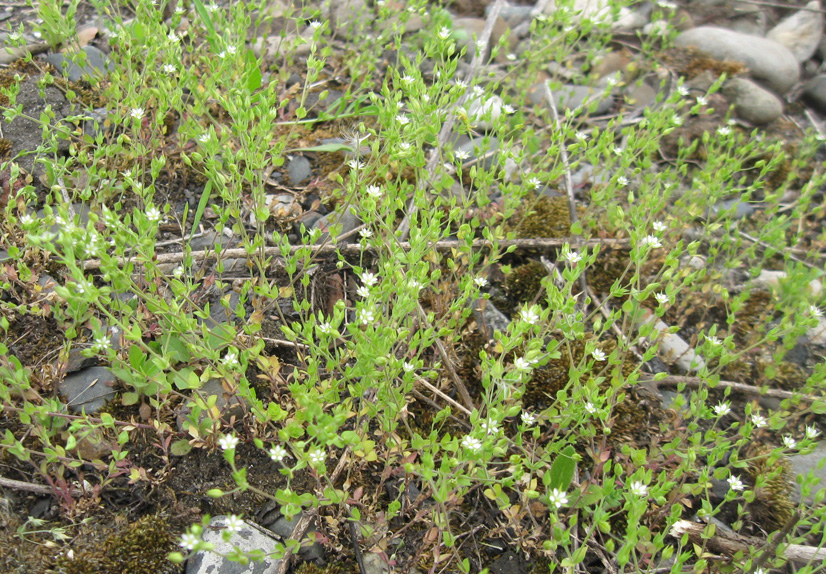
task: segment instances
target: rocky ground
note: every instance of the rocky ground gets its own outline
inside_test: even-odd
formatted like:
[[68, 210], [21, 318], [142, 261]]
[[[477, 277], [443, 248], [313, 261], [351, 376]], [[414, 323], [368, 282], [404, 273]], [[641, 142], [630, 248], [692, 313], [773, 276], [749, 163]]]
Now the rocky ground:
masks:
[[[4, 448], [0, 457], [0, 565], [2, 572], [93, 572], [177, 573], [284, 572], [289, 564], [277, 560], [245, 570], [206, 554], [179, 566], [165, 561], [185, 527], [210, 514], [218, 527], [233, 513], [247, 519], [233, 540], [244, 548], [262, 548], [305, 529], [318, 535], [289, 567], [300, 573], [328, 570], [374, 574], [409, 568], [441, 570], [427, 551], [426, 528], [410, 528], [398, 538], [406, 546], [395, 565], [388, 565], [381, 535], [363, 544], [357, 558], [350, 533], [335, 510], [310, 525], [300, 515], [290, 521], [251, 492], [213, 501], [204, 494], [211, 488], [232, 489], [231, 471], [216, 451], [199, 448], [177, 457], [158, 438], [153, 420], [139, 405], [121, 405], [118, 378], [109, 366], [81, 352], [92, 343], [82, 337], [70, 344], [59, 322], [48, 313], [22, 315], [14, 306], [36, 298], [44, 309], [61, 303], [54, 286], [63, 284], [62, 269], [51, 261], [28, 262], [33, 280], [22, 281], [14, 251], [22, 237], [5, 224], [0, 239], [0, 276], [7, 288], [0, 297], [8, 350], [39, 380], [42, 395], [59, 398], [67, 416], [108, 414], [133, 426], [127, 471], [104, 490], [84, 490], [84, 475], [100, 471], [92, 464], [47, 483], [33, 465], [23, 464]], [[711, 113], [689, 115], [662, 140], [657, 161], [666, 165], [694, 141], [724, 125], [726, 109], [733, 106], [731, 129], [762, 134], [792, 156], [809, 130], [826, 136], [826, 43], [822, 5], [702, 0], [694, 2], [633, 3], [617, 15], [614, 38], [596, 54], [573, 52], [568, 62], [546, 61], [525, 93], [525, 111], [547, 106], [543, 85], [550, 80], [563, 82], [553, 95], [561, 113], [590, 105], [584, 127], [589, 133], [620, 117], [630, 124], [661, 103], [682, 77], [689, 98]], [[80, 2], [78, 35], [88, 58], [86, 67], [69, 64], [31, 31], [35, 12], [21, 3], [0, 5], [0, 20], [14, 30], [22, 23], [23, 37], [35, 60], [26, 64], [17, 53], [1, 55], [0, 85], [20, 84], [17, 102], [27, 116], [36, 118], [49, 107], [56, 123], [79, 112], [66, 97], [65, 85], [84, 94], [88, 117], [78, 128], [93, 135], [104, 129], [109, 107], [100, 90], [118, 67], [105, 17], [85, 2]], [[268, 201], [277, 227], [296, 244], [302, 229], [326, 232], [333, 220], [343, 224], [342, 236], [353, 233], [361, 223], [354, 215], [337, 213], [333, 175], [346, 171], [347, 154], [317, 150], [347, 145], [346, 122], [332, 120], [290, 132], [297, 150], [268, 175]], [[521, 223], [520, 240], [539, 240], [539, 248], [520, 251], [509, 261], [515, 273], [491, 275], [490, 302], [467, 328], [468, 349], [456, 351], [469, 390], [480, 392], [472, 354], [485, 344], [486, 329], [506, 327], [517, 305], [536, 297], [538, 277], [547, 274], [540, 257], [570, 234], [570, 215], [562, 185], [539, 189], [534, 218]], [[794, 408], [782, 404], [821, 365], [826, 342], [826, 323], [822, 320], [785, 353], [779, 374], [766, 368], [776, 347], [755, 349], [746, 361], [728, 370], [726, 378], [745, 385], [734, 389], [731, 422], [742, 420], [743, 405], [754, 404], [765, 412], [788, 408], [799, 438], [807, 426], [826, 430], [823, 419], [810, 413], [795, 419]], [[743, 346], [762, 322], [771, 322], [781, 272], [767, 267], [748, 284], [763, 295], [759, 308], [732, 326], [726, 325], [725, 302], [698, 295], [680, 302], [655, 326], [659, 331], [676, 324], [680, 330], [663, 338], [660, 358], [649, 362], [649, 371], [690, 377], [702, 358], [694, 354], [697, 331], [713, 324], [732, 329]], [[496, 574], [526, 573], [545, 565], [540, 555], [527, 552], [491, 506], [478, 506], [461, 526], [469, 535], [462, 551], [475, 571], [485, 568]], [[0, 160], [17, 163], [37, 190], [39, 219], [48, 196], [44, 164], [36, 160], [43, 132], [35, 122], [22, 118], [1, 125]], [[626, 430], [631, 441], [667, 441], [658, 429], [682, 415], [671, 407], [679, 395], [667, 382], [629, 396], [637, 426]], [[519, 57], [533, 17], [554, 12], [554, 3], [505, 4], [494, 24], [492, 42], [508, 33], [512, 56], [501, 54], [483, 73], [501, 81], [506, 65]], [[222, 241], [226, 250], [239, 246], [239, 238], [214, 231], [215, 214], [206, 209], [200, 230], [162, 224], [157, 240], [170, 273], [175, 271], [184, 239], [196, 252]], [[176, 216], [197, 209], [204, 183], [197, 173], [180, 172], [160, 191]], [[211, 303], [207, 324], [217, 329], [241, 322], [238, 289], [203, 288], [201, 304]], [[469, 43], [482, 32], [493, 2], [459, 1], [449, 7], [455, 34]], [[605, 237], [617, 242], [588, 276], [596, 295], [605, 297], [627, 260], [627, 237]], [[312, 102], [314, 115], [330, 111], [352, 83], [335, 64], [337, 51], [345, 52], [347, 37], [341, 33], [323, 76], [328, 98]], [[250, 30], [249, 45], [266, 63], [275, 59], [284, 36], [309, 33], [277, 18], [268, 30]], [[244, 444], [238, 450], [248, 467], [250, 482], [269, 492], [283, 485], [264, 452]], [[809, 264], [822, 273], [826, 251], [823, 211], [814, 208], [797, 255], [818, 254]], [[466, 152], [466, 169], [492, 161], [502, 144], [496, 133], [487, 138], [460, 136], [454, 148]], [[614, 175], [583, 161], [570, 173], [578, 208], [587, 209], [589, 191]], [[382, 468], [364, 466], [347, 479], [380, 499], [403, 487], [376, 475]], [[538, 409], [558, 390], [554, 377], [567, 377], [568, 364], [545, 368], [530, 399]], [[321, 14], [340, 29], [373, 4], [361, 1], [324, 8]], [[761, 202], [740, 202], [734, 195], [717, 206], [758, 227], [761, 223]], [[243, 416], [244, 408], [214, 380], [200, 391], [219, 396], [217, 407], [225, 417]], [[759, 536], [772, 529], [771, 502], [757, 500], [746, 534]], [[788, 458], [793, 472], [825, 474], [816, 464], [826, 453], [826, 441], [812, 453]], [[12, 400], [0, 415], [0, 430], [21, 440], [28, 435]], [[92, 434], [82, 446], [84, 460], [106, 460], [112, 437]], [[678, 31], [672, 46], [643, 53], [641, 38], [656, 38], [666, 22]], [[230, 285], [243, 279], [247, 262], [239, 255], [226, 261], [222, 275]], [[335, 300], [345, 288], [330, 254], [328, 275], [339, 278], [324, 285], [325, 300]], [[66, 83], [39, 90], [37, 82], [49, 65], [66, 73]], [[8, 162], [0, 172], [0, 207], [15, 199]], [[797, 166], [786, 191], [790, 205], [807, 178], [806, 166]], [[186, 412], [177, 404], [162, 423], [180, 433]], [[602, 19], [605, 8], [597, 1], [578, 0], [586, 16]], [[87, 222], [92, 203], [78, 200], [72, 206], [81, 223]], [[285, 367], [296, 359], [290, 350], [267, 343]], [[280, 339], [278, 320], [264, 321], [262, 333], [271, 340]], [[722, 72], [730, 77], [708, 101], [701, 100]], [[680, 262], [685, 267], [704, 268], [707, 258], [701, 253]], [[719, 501], [726, 495], [726, 481], [716, 481], [710, 496]], [[777, 446], [780, 437], [766, 431], [754, 442]], [[303, 69], [297, 65], [285, 84], [301, 86]], [[425, 24], [415, 15], [406, 26], [410, 38]], [[747, 279], [737, 273], [724, 276], [733, 291]], [[821, 283], [815, 278], [809, 284], [813, 299], [823, 300]], [[582, 66], [593, 67], [593, 84], [582, 83]], [[376, 77], [396, 59], [389, 49]], [[723, 513], [718, 527], [725, 529], [737, 518]], [[797, 504], [801, 494], [788, 488], [788, 505]], [[594, 557], [588, 571], [609, 571]], [[488, 100], [477, 105], [503, 108], [502, 100]], [[811, 161], [820, 165], [826, 156], [822, 147]], [[110, 343], [117, 348], [123, 340], [112, 330]], [[699, 145], [694, 161], [708, 161]], [[222, 544], [219, 532], [208, 530], [215, 544]], [[419, 400], [422, 416], [434, 407]], [[303, 486], [311, 490], [317, 485], [308, 475]], [[404, 496], [416, 500], [414, 482]], [[528, 111], [531, 121], [539, 124], [541, 114]], [[481, 134], [487, 127], [481, 119], [474, 128]], [[787, 175], [780, 165], [776, 176], [785, 182]], [[773, 390], [756, 397], [754, 387]], [[440, 304], [435, 295], [427, 303], [435, 309]], [[274, 1], [273, 14], [284, 7]]]

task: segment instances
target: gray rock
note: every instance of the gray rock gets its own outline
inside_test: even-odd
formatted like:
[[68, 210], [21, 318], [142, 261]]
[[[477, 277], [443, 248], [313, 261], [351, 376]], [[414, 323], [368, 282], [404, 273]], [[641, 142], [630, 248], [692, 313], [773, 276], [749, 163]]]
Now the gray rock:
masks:
[[[223, 421], [229, 421], [234, 415], [238, 420], [242, 417], [245, 411], [245, 401], [235, 393], [227, 391], [223, 386], [222, 380], [216, 379], [210, 379], [201, 388], [194, 391], [194, 393], [203, 398], [206, 403], [211, 396], [216, 396], [215, 408], [218, 410]], [[184, 406], [179, 413], [176, 421], [178, 430], [182, 431], [186, 430], [185, 423], [191, 412], [191, 408]], [[200, 413], [199, 421], [206, 418], [210, 415], [205, 412]]]
[[66, 400], [70, 410], [74, 412], [84, 411], [88, 414], [94, 413], [104, 406], [106, 401], [113, 398], [116, 394], [112, 387], [118, 379], [109, 369], [102, 367], [92, 367], [66, 376], [59, 386], [59, 392]]
[[[313, 229], [318, 229], [322, 232], [319, 238], [316, 242], [318, 244], [323, 243], [329, 239], [329, 230], [330, 226], [337, 224], [341, 226], [340, 236], [353, 231], [359, 224], [359, 219], [351, 210], [347, 210], [344, 214], [339, 214], [334, 212], [326, 215], [318, 219], [312, 226]], [[356, 241], [357, 237], [351, 235], [344, 240], [345, 243], [352, 243]]]
[[[227, 523], [227, 516], [215, 516], [204, 530], [202, 537], [204, 541], [213, 544], [216, 552], [228, 554], [235, 545], [244, 552], [249, 552], [259, 550], [266, 552], [274, 552], [277, 541], [265, 530], [254, 524], [244, 521], [244, 525], [240, 531], [231, 533], [229, 541], [225, 542], [222, 535]], [[278, 572], [281, 561], [268, 557], [256, 562], [251, 562], [245, 565], [231, 561], [213, 552], [199, 552], [187, 562], [186, 574], [274, 574]]]
[[792, 52], [799, 62], [804, 62], [813, 56], [817, 49], [823, 36], [824, 21], [819, 0], [814, 0], [806, 5], [807, 10], [801, 10], [786, 18], [768, 32], [767, 37], [785, 46]]
[[707, 26], [702, 26], [680, 33], [675, 40], [675, 46], [683, 48], [694, 47], [707, 53], [718, 60], [728, 59], [742, 62], [750, 69], [752, 77], [762, 80], [774, 91], [783, 95], [798, 82], [800, 77], [800, 70], [798, 62], [793, 53], [787, 48], [774, 40], [743, 34], [722, 28]]
[[10, 260], [10, 256], [8, 251], [4, 250], [0, 250], [0, 263]]
[[[534, 7], [529, 5], [515, 5], [508, 2], [505, 2], [500, 12], [500, 17], [504, 19], [509, 26], [514, 27], [531, 19], [531, 14]], [[485, 16], [487, 17], [491, 10], [493, 3], [486, 5], [485, 12]]]
[[717, 215], [723, 212], [731, 212], [732, 208], [734, 211], [732, 217], [736, 220], [745, 218], [754, 213], [755, 209], [750, 203], [742, 201], [740, 198], [733, 198], [720, 201], [711, 208], [713, 214]]
[[783, 105], [780, 99], [770, 92], [762, 88], [750, 80], [743, 78], [734, 78], [726, 82], [723, 88], [723, 93], [735, 107], [736, 113], [739, 118], [756, 125], [762, 125], [772, 122], [781, 116], [783, 112]]
[[109, 64], [108, 57], [96, 47], [87, 45], [82, 48], [86, 58], [85, 62], [75, 63], [71, 55], [67, 55], [60, 53], [46, 55], [45, 60], [58, 70], [63, 72], [71, 81], [78, 81], [82, 79], [86, 76], [93, 78], [98, 77], [102, 78], [108, 76]]
[[480, 300], [475, 301], [473, 308], [473, 314], [479, 326], [485, 333], [487, 337], [492, 338], [495, 331], [505, 331], [510, 323], [510, 320], [500, 311], [496, 307], [490, 300]]
[[[812, 494], [824, 486], [823, 482], [826, 477], [826, 466], [822, 466], [818, 469], [818, 464], [822, 459], [826, 458], [826, 441], [820, 441], [812, 452], [808, 454], [796, 454], [789, 456], [793, 472], [796, 474], [807, 475], [811, 470], [818, 481], [818, 486], [816, 486]], [[802, 499], [800, 484], [796, 484], [792, 496], [793, 499], [796, 503]], [[805, 502], [810, 503], [813, 501], [811, 495], [806, 498]]]
[[[224, 307], [221, 303], [221, 297], [215, 297], [210, 304], [210, 314], [208, 319], [204, 320], [198, 318], [199, 323], [204, 321], [209, 327], [213, 327], [223, 323], [233, 323], [238, 317], [237, 310], [240, 305], [240, 295], [233, 291], [229, 293], [229, 307]], [[225, 273], [230, 269], [225, 265]]]
[[820, 113], [826, 113], [826, 75], [822, 74], [812, 78], [806, 84], [802, 95], [805, 101], [817, 109]]
[[655, 103], [657, 95], [657, 91], [646, 83], [643, 83], [638, 85], [634, 85], [625, 91], [625, 97], [628, 104], [635, 108], [644, 108], [650, 106]]
[[[267, 528], [283, 540], [291, 538], [298, 521], [302, 515], [298, 514], [289, 520], [285, 517], [280, 517]], [[303, 546], [298, 554], [303, 561], [313, 561], [324, 557], [324, 548], [320, 543], [316, 542], [309, 546]], [[308, 530], [307, 534], [316, 531], [312, 525]]]
[[370, 552], [363, 555], [364, 574], [387, 574], [392, 571], [387, 561], [379, 554], [374, 552]]
[[286, 172], [291, 185], [298, 185], [309, 179], [312, 173], [311, 164], [308, 158], [301, 155], [293, 157], [288, 163], [286, 167]]
[[[588, 112], [597, 115], [602, 115], [608, 112], [613, 105], [613, 97], [606, 95], [603, 89], [566, 84], [559, 89], [552, 92], [558, 111], [583, 107], [589, 108], [593, 104], [596, 108], [592, 111], [588, 108]], [[528, 93], [532, 105], [548, 105], [543, 84], [539, 83], [530, 87]]]
[[326, 0], [322, 6], [322, 17], [331, 20], [331, 24], [334, 29], [343, 28], [348, 28], [356, 23], [361, 21], [365, 18], [372, 16], [372, 12], [365, 6], [365, 0]]

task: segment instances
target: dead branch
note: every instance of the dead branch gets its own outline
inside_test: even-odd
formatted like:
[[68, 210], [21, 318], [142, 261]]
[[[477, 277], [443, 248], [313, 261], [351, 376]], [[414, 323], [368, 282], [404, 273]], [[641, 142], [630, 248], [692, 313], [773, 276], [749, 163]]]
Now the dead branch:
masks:
[[[753, 396], [768, 397], [782, 399], [789, 399], [798, 398], [801, 400], [812, 403], [826, 398], [812, 395], [801, 394], [777, 389], [765, 389], [751, 385], [729, 381], [720, 380], [716, 385], [720, 387], [729, 387], [736, 391]], [[646, 379], [646, 382], [651, 383], [658, 387], [667, 387], [671, 388], [676, 387], [681, 384], [685, 384], [687, 387], [696, 389], [708, 385], [708, 381], [700, 377], [680, 376], [668, 376], [660, 380]]]
[[[573, 237], [568, 238], [546, 238], [503, 240], [497, 242], [499, 247], [504, 248], [514, 246], [518, 249], [534, 249], [539, 250], [557, 248], [567, 244], [573, 247], [595, 246], [612, 247], [627, 247], [631, 242], [627, 239], [597, 239], [583, 240]], [[345, 257], [355, 257], [367, 252], [375, 252], [374, 247], [357, 244], [338, 245], [329, 244], [321, 246], [309, 246], [299, 245], [291, 247], [289, 253], [294, 254], [301, 250], [311, 249], [314, 257], [325, 255], [340, 254]], [[157, 254], [154, 260], [157, 264], [170, 264], [181, 263], [186, 256], [183, 252]], [[438, 252], [448, 252], [466, 244], [457, 240], [442, 240], [432, 244], [431, 248]], [[221, 250], [221, 259], [247, 259], [251, 257], [244, 247]], [[214, 250], [203, 250], [193, 251], [188, 255], [195, 261], [218, 259]], [[258, 250], [255, 254], [262, 254], [266, 257], [274, 257], [283, 256], [281, 247], [267, 247], [262, 250]], [[91, 259], [83, 263], [84, 270], [91, 271], [101, 269], [102, 263], [100, 259]], [[492, 246], [492, 242], [484, 239], [477, 239], [472, 242], [472, 248], [483, 248]], [[136, 257], [129, 258], [117, 258], [119, 265], [140, 264], [140, 259]], [[399, 242], [400, 247], [407, 252], [411, 247], [410, 242]]]

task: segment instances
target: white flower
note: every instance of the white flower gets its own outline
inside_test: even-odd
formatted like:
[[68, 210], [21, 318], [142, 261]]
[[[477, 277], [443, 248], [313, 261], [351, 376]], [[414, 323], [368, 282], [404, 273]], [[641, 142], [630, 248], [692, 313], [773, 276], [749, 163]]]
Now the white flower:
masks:
[[181, 537], [179, 544], [182, 547], [188, 550], [193, 550], [200, 542], [200, 538], [195, 535], [191, 533], [184, 533]]
[[587, 413], [592, 414], [592, 415], [596, 413], [596, 407], [590, 402], [586, 402], [584, 406], [584, 407]]
[[517, 370], [522, 371], [529, 371], [531, 368], [531, 363], [523, 357], [519, 357], [514, 360], [514, 366]]
[[527, 183], [535, 189], [537, 189], [541, 186], [541, 182], [539, 178], [535, 176], [533, 176], [527, 180]]
[[19, 220], [20, 224], [24, 226], [28, 226], [32, 224], [34, 221], [34, 219], [32, 215], [28, 213], [26, 213], [21, 216], [20, 216]]
[[173, 31], [171, 31], [167, 36], [169, 41], [173, 43], [177, 43], [180, 41], [180, 37]]
[[215, 3], [214, 2], [206, 6], [206, 9], [210, 12], [216, 12], [219, 10], [219, 6]]
[[231, 515], [226, 518], [226, 522], [225, 529], [230, 532], [240, 532], [244, 526], [244, 521], [239, 517], [235, 515]]
[[767, 419], [759, 414], [754, 414], [751, 418], [752, 422], [757, 428], [761, 428], [767, 425]]
[[378, 277], [374, 274], [370, 272], [364, 272], [361, 277], [362, 282], [369, 287], [376, 285], [378, 281]]
[[401, 142], [399, 145], [399, 149], [404, 153], [410, 150], [412, 145], [408, 142]]
[[688, 95], [689, 93], [689, 89], [684, 85], [679, 85], [677, 89], [678, 94], [684, 97]]
[[605, 352], [598, 348], [592, 351], [592, 355], [595, 360], [601, 362], [606, 360], [607, 356]]
[[415, 370], [415, 365], [409, 362], [404, 362], [402, 367], [405, 372], [411, 372]]
[[717, 131], [718, 135], [725, 136], [730, 135], [731, 131], [730, 127], [726, 126], [722, 126], [717, 129]]
[[174, 277], [179, 279], [183, 276], [184, 272], [184, 268], [183, 267], [179, 265], [173, 271], [173, 275]]
[[520, 417], [522, 422], [525, 426], [529, 427], [533, 426], [536, 422], [536, 416], [535, 414], [525, 411], [520, 414]]
[[474, 282], [479, 288], [483, 288], [487, 286], [488, 282], [486, 278], [480, 276], [475, 278], [474, 277]]
[[662, 247], [662, 244], [659, 238], [653, 235], [648, 235], [644, 237], [640, 240], [641, 247], [647, 245], [654, 249]]
[[404, 75], [401, 79], [401, 82], [405, 84], [409, 84], [415, 81], [415, 80], [412, 76], [408, 75]]
[[640, 481], [633, 481], [630, 486], [630, 490], [631, 494], [640, 497], [646, 497], [648, 494], [648, 488], [645, 484]]
[[359, 231], [359, 234], [361, 237], [366, 239], [372, 237], [373, 233], [369, 228], [364, 228]]
[[622, 187], [624, 187], [628, 185], [629, 181], [627, 177], [623, 176], [619, 176], [617, 179], [617, 183]]
[[509, 114], [514, 114], [516, 110], [510, 105], [506, 104], [505, 103], [502, 107], [502, 111], [506, 114], [511, 115]]
[[659, 304], [663, 306], [669, 303], [669, 298], [667, 294], [663, 293], [656, 293], [654, 296], [656, 300]]
[[406, 125], [411, 121], [405, 115], [401, 114], [400, 114], [396, 116], [396, 118], [397, 122], [402, 125]]
[[795, 449], [797, 446], [797, 441], [793, 438], [789, 436], [785, 436], [784, 438], [783, 436], [783, 442], [786, 447], [790, 449]]
[[823, 316], [823, 312], [816, 306], [812, 305], [810, 306], [809, 307], [809, 312], [813, 317], [817, 317], [818, 318]]
[[726, 480], [729, 484], [731, 490], [736, 491], [742, 491], [745, 486], [741, 479], [737, 476], [732, 475]]
[[495, 434], [499, 432], [499, 427], [498, 423], [493, 419], [489, 418], [486, 420], [481, 422], [481, 426], [484, 431], [488, 434]]
[[371, 197], [377, 199], [382, 196], [382, 192], [380, 187], [376, 185], [369, 185], [366, 189], [366, 193]]
[[219, 446], [224, 450], [230, 450], [235, 449], [239, 442], [239, 439], [233, 435], [223, 435], [218, 441]]
[[279, 462], [283, 460], [283, 459], [287, 457], [287, 452], [285, 448], [281, 445], [277, 445], [269, 449], [269, 455], [271, 459], [275, 462]]
[[623, 149], [622, 148], [618, 146], [614, 146], [613, 150], [616, 155], [622, 155], [623, 151]]
[[149, 206], [151, 207], [147, 208], [145, 213], [147, 218], [151, 221], [155, 222], [161, 220], [161, 213], [158, 208], [154, 206]]
[[708, 336], [707, 335], [706, 340], [713, 345], [717, 346], [722, 345], [722, 341], [718, 338], [715, 336]]
[[329, 322], [319, 323], [318, 328], [319, 332], [325, 335], [329, 335], [332, 334], [333, 330]]
[[205, 143], [209, 142], [211, 138], [211, 134], [209, 132], [205, 132], [198, 137], [198, 139], [201, 143]]
[[464, 448], [473, 452], [477, 452], [481, 450], [483, 446], [480, 440], [469, 435], [466, 435], [462, 441], [462, 445]]
[[619, 84], [619, 80], [617, 76], [612, 76], [607, 79], [607, 85], [610, 87], [614, 87]]
[[565, 259], [570, 263], [575, 265], [582, 260], [582, 254], [572, 251], [568, 250], [564, 252]]
[[237, 47], [233, 45], [229, 45], [231, 46], [227, 46], [226, 50], [227, 54], [231, 55], [235, 55], [237, 52]]
[[419, 291], [423, 288], [423, 284], [420, 282], [414, 279], [409, 279], [407, 283], [408, 287], [413, 290]]
[[356, 291], [357, 295], [358, 295], [363, 298], [367, 298], [369, 296], [370, 292], [368, 287], [364, 286], [360, 286]]
[[707, 105], [707, 98], [704, 96], [698, 96], [696, 99], [697, 104], [703, 106]]
[[713, 410], [717, 416], [721, 417], [726, 415], [731, 412], [730, 404], [724, 402], [716, 405]]
[[555, 487], [549, 495], [549, 503], [554, 506], [558, 509], [568, 503], [568, 498], [565, 492]]
[[672, 9], [672, 10], [677, 8], [677, 3], [666, 0], [658, 0], [657, 3], [659, 6], [665, 9]]
[[654, 221], [652, 224], [654, 231], [659, 232], [664, 232], [667, 228], [666, 224], [660, 221]]
[[480, 52], [484, 51], [487, 47], [487, 43], [479, 39], [476, 43], [477, 50]]
[[312, 450], [309, 454], [311, 464], [320, 464], [324, 462], [326, 458], [326, 454], [324, 450], [320, 448]]
[[355, 170], [359, 170], [365, 167], [365, 163], [355, 159], [352, 159], [347, 162], [347, 164], [351, 169]]
[[131, 117], [139, 120], [143, 118], [145, 113], [144, 108], [140, 107], [136, 107], [138, 108], [132, 108], [130, 112]]
[[441, 39], [445, 40], [449, 38], [451, 34], [451, 30], [450, 29], [446, 27], [442, 27], [439, 32], [438, 34]]
[[529, 308], [523, 308], [521, 312], [521, 316], [522, 320], [532, 325], [536, 324], [539, 319], [538, 307], [534, 305]]
[[681, 126], [683, 123], [683, 119], [679, 116], [675, 114], [672, 119], [672, 123], [677, 126]]
[[818, 429], [813, 426], [807, 426], [806, 429], [806, 437], [810, 439], [813, 439], [817, 437], [820, 433]]
[[321, 22], [318, 21], [318, 20], [314, 20], [310, 22], [309, 25], [312, 29], [317, 29], [321, 27]]
[[226, 366], [232, 368], [238, 365], [238, 354], [236, 350], [230, 348], [224, 357], [223, 361]]
[[463, 161], [467, 160], [470, 156], [469, 152], [468, 151], [463, 149], [459, 149], [454, 151], [454, 155], [457, 160]]
[[586, 140], [588, 135], [581, 131], [577, 131], [575, 134], [575, 138], [581, 142]]
[[367, 325], [372, 324], [375, 320], [375, 315], [373, 311], [368, 309], [361, 309], [361, 318], [362, 324]]
[[99, 352], [110, 348], [111, 344], [110, 340], [105, 336], [101, 336], [96, 338], [93, 347], [94, 350]]
[[185, 12], [185, 10], [183, 6], [178, 5], [175, 9], [175, 14], [179, 15], [183, 15]]

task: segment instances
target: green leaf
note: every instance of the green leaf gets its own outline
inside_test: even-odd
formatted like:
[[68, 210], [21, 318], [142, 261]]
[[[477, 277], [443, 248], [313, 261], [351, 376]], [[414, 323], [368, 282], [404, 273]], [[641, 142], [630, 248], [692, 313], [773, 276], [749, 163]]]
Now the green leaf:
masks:
[[171, 444], [170, 449], [171, 454], [175, 456], [183, 456], [187, 454], [192, 450], [192, 447], [187, 439], [181, 439]]
[[573, 457], [575, 451], [574, 447], [569, 445], [557, 456], [552, 465], [550, 471], [550, 488], [557, 488], [562, 491], [566, 491], [574, 477], [575, 467], [575, 461]]
[[217, 52], [215, 39], [216, 35], [215, 29], [207, 11], [202, 1], [200, 0], [192, 0], [196, 10], [204, 24], [205, 28], [207, 29], [209, 42], [213, 49]]
[[256, 58], [252, 50], [248, 49], [246, 52], [246, 70], [247, 74], [246, 85], [249, 94], [251, 94], [260, 88], [262, 84], [262, 75]]
[[328, 152], [332, 153], [342, 151], [347, 151], [351, 152], [353, 151], [352, 147], [342, 143], [330, 143], [317, 146], [301, 148], [296, 148], [284, 151], [285, 153], [300, 152]]
[[197, 230], [198, 226], [209, 201], [211, 195], [212, 183], [211, 181], [207, 181], [198, 205], [192, 227], [193, 233]]
[[124, 406], [129, 406], [133, 405], [137, 403], [139, 399], [139, 394], [135, 392], [124, 392], [121, 397], [121, 401]]

